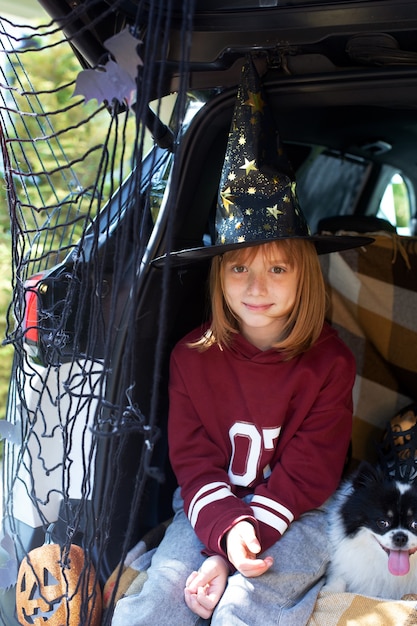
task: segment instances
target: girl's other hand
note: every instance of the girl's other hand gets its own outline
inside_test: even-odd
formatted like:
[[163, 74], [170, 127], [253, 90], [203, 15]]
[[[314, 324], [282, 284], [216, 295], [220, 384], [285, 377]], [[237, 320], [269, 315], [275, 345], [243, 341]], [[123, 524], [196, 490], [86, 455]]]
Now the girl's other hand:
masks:
[[240, 521], [228, 531], [226, 539], [226, 544], [228, 559], [241, 574], [247, 577], [254, 577], [259, 576], [266, 572], [272, 565], [274, 560], [269, 555], [262, 559], [255, 556], [261, 552], [261, 547], [256, 535], [254, 526], [248, 521]]
[[189, 609], [204, 619], [210, 618], [224, 591], [226, 586], [229, 573], [229, 566], [223, 557], [216, 555], [207, 558], [203, 563], [198, 572], [195, 571], [191, 573], [186, 582], [186, 586], [184, 592], [185, 601]]

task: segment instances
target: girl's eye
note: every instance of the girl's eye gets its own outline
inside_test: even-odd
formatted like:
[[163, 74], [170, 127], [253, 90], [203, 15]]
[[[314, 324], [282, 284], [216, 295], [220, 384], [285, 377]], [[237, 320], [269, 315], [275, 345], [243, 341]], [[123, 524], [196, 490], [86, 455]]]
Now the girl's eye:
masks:
[[234, 266], [232, 267], [232, 271], [235, 273], [242, 273], [246, 271], [246, 270], [245, 266], [241, 265], [239, 266]]
[[285, 272], [285, 269], [282, 267], [278, 266], [274, 266], [271, 268], [271, 272], [276, 274], [280, 274]]

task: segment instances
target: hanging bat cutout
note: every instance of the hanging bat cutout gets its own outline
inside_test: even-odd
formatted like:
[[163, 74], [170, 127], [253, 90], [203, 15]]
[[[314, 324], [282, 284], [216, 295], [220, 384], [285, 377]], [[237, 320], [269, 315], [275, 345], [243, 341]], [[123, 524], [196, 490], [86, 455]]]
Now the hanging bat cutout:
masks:
[[73, 95], [79, 95], [84, 96], [86, 103], [90, 100], [95, 99], [99, 102], [106, 102], [110, 103], [115, 99], [121, 103], [126, 102], [131, 106], [136, 88], [136, 83], [128, 73], [115, 62], [110, 59], [104, 66], [100, 66], [96, 69], [84, 70], [80, 72], [77, 78], [75, 90]]
[[127, 27], [123, 31], [105, 40], [104, 44], [105, 48], [109, 51], [116, 60], [119, 66], [128, 73], [136, 83], [137, 72], [138, 65], [142, 66], [143, 63], [137, 52], [137, 46], [143, 42], [133, 37]]
[[137, 46], [142, 42], [131, 35], [128, 28], [103, 42], [106, 49], [111, 53], [115, 60], [110, 60], [104, 65], [99, 66], [95, 69], [82, 70], [78, 75], [73, 96], [78, 95], [83, 96], [86, 102], [93, 99], [102, 102], [110, 103], [114, 100], [131, 105], [135, 99], [137, 70], [138, 66], [142, 66], [143, 62], [137, 53]]

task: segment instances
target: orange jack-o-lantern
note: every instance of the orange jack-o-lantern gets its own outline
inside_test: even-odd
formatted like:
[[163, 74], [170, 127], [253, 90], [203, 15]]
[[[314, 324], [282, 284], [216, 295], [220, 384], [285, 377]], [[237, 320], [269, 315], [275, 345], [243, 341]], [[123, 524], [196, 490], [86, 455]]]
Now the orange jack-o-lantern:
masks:
[[57, 544], [46, 544], [29, 552], [21, 563], [18, 574], [16, 594], [16, 606], [18, 620], [22, 626], [80, 626], [99, 626], [101, 618], [101, 611], [102, 605], [100, 588], [97, 582], [93, 566], [86, 563], [84, 552], [79, 546], [62, 547]]

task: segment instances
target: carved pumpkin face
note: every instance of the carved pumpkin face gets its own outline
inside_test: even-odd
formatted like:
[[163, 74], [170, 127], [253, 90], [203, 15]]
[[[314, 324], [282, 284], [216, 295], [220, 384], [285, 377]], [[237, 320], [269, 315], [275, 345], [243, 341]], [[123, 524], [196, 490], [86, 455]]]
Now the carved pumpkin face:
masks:
[[81, 623], [91, 626], [99, 626], [101, 617], [101, 595], [97, 582], [95, 586], [95, 573], [93, 568], [90, 564], [87, 581], [87, 574], [83, 574], [85, 563], [84, 552], [79, 546], [71, 545], [69, 549], [62, 548], [57, 544], [46, 544], [31, 551], [23, 560], [20, 566], [18, 575], [16, 597], [17, 618], [22, 626], [73, 626], [77, 626]]

